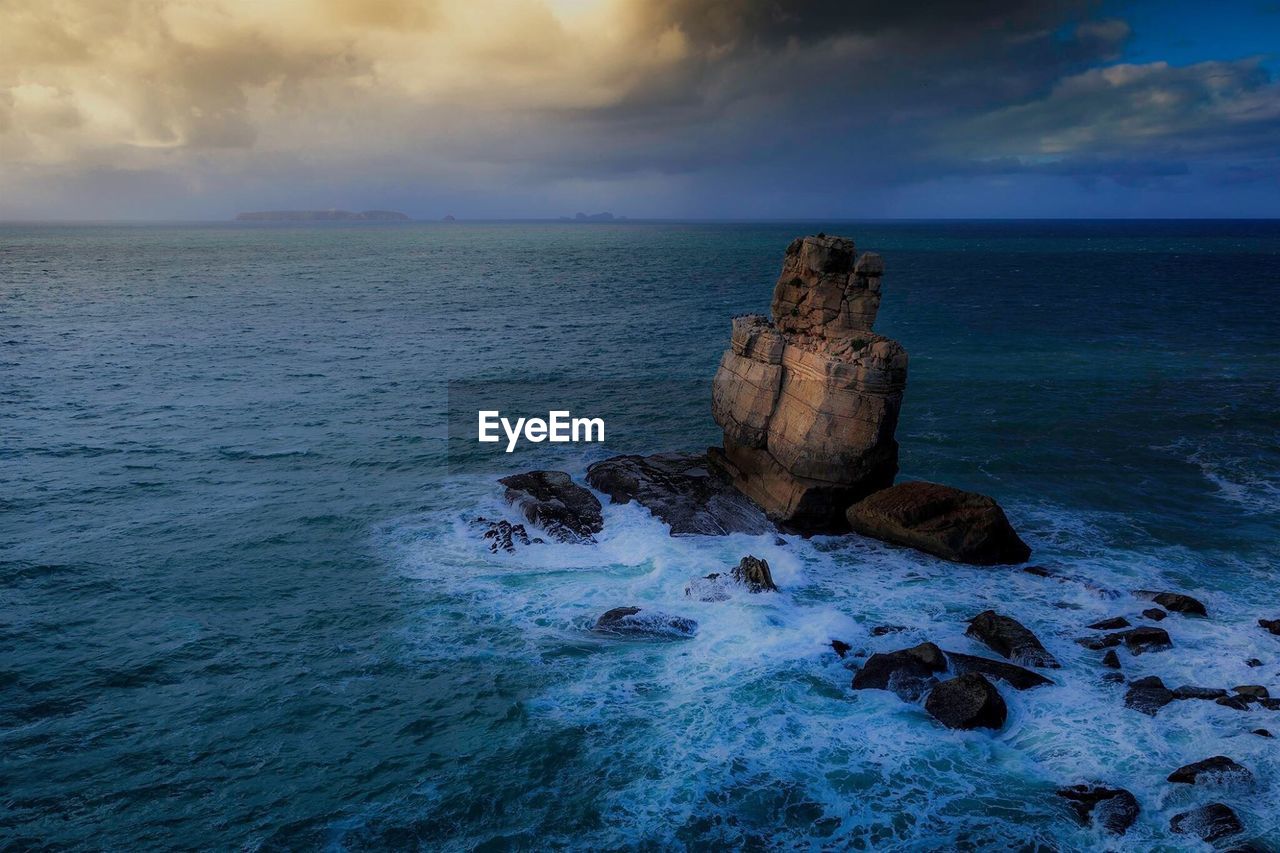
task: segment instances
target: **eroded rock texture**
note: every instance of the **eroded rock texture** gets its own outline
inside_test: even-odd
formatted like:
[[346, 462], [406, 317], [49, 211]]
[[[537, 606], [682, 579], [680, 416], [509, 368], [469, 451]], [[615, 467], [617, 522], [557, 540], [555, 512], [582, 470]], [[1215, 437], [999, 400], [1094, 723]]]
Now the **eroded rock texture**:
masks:
[[871, 331], [879, 305], [883, 261], [874, 253], [857, 254], [852, 240], [820, 235], [795, 239], [789, 246], [771, 304], [772, 320], [755, 314], [734, 319], [730, 348], [724, 353], [713, 384], [713, 416], [724, 431], [724, 455], [717, 459], [737, 487], [775, 520], [804, 531], [840, 531], [848, 528], [843, 512], [851, 503], [892, 484], [897, 468], [898, 447], [894, 437], [907, 373], [907, 354], [900, 344]]

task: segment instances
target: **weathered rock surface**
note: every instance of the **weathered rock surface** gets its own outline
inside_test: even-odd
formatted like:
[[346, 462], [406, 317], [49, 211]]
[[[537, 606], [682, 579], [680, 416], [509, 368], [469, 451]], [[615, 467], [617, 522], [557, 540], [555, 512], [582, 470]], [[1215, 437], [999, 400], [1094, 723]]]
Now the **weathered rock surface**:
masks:
[[527, 521], [544, 529], [551, 538], [563, 543], [593, 543], [594, 535], [603, 529], [602, 507], [598, 499], [588, 490], [574, 483], [567, 473], [559, 471], [531, 471], [502, 478], [498, 481], [506, 487], [505, 497], [522, 512]]
[[600, 616], [595, 625], [595, 630], [600, 633], [630, 637], [676, 638], [693, 637], [697, 630], [697, 623], [691, 619], [635, 607], [621, 607], [612, 609]]
[[1032, 632], [1016, 620], [989, 610], [981, 613], [971, 620], [965, 634], [983, 643], [1002, 656], [1021, 665], [1048, 668], [1059, 668], [1059, 663], [1045, 648]]
[[988, 677], [1003, 680], [1019, 691], [1055, 683], [1046, 677], [1012, 663], [946, 650], [945, 654], [950, 662], [953, 670], [958, 674], [969, 672], [976, 672]]
[[518, 545], [542, 544], [543, 540], [539, 538], [530, 538], [523, 524], [513, 524], [505, 520], [493, 520], [482, 517], [478, 517], [471, 523], [483, 530], [482, 537], [489, 541], [489, 549], [491, 553], [496, 553], [500, 550], [510, 553], [514, 553]]
[[1226, 756], [1218, 755], [1180, 767], [1168, 776], [1167, 782], [1198, 785], [1202, 778], [1226, 781], [1247, 781], [1252, 779], [1252, 773], [1246, 768]]
[[907, 373], [907, 355], [898, 343], [871, 331], [879, 305], [883, 262], [870, 252], [859, 257], [851, 240], [821, 235], [795, 239], [788, 248], [771, 303], [772, 322], [759, 314], [734, 318], [730, 348], [724, 353], [713, 383], [712, 413], [724, 432], [724, 466], [734, 484], [766, 511], [769, 517], [801, 531], [838, 532], [845, 529], [844, 509], [855, 501], [891, 485], [897, 470], [898, 447], [894, 437]]
[[1136, 590], [1134, 594], [1142, 598], [1154, 601], [1167, 611], [1196, 616], [1207, 616], [1205, 605], [1193, 597], [1183, 594], [1163, 591], [1141, 590]]
[[938, 684], [929, 692], [925, 702], [925, 711], [949, 728], [960, 729], [988, 728], [1000, 729], [1007, 719], [1007, 708], [998, 690], [983, 676], [975, 672], [969, 672]]
[[1192, 834], [1209, 843], [1243, 832], [1243, 826], [1236, 814], [1230, 807], [1222, 803], [1211, 803], [1176, 815], [1170, 819], [1170, 828], [1172, 832], [1180, 834]]
[[1027, 561], [1031, 550], [1017, 535], [999, 505], [990, 497], [934, 483], [917, 481], [904, 483], [878, 491], [848, 508], [846, 518], [851, 528], [856, 532], [892, 543], [911, 547], [948, 560], [978, 565], [1012, 564]]
[[1173, 692], [1167, 689], [1160, 678], [1153, 676], [1149, 676], [1132, 681], [1124, 699], [1126, 706], [1154, 717], [1160, 709], [1176, 699]]
[[1121, 835], [1135, 822], [1140, 812], [1140, 807], [1135, 797], [1128, 790], [1094, 785], [1080, 784], [1061, 789], [1056, 792], [1058, 796], [1067, 799], [1083, 824], [1090, 825], [1091, 821], [1114, 834]]
[[772, 591], [777, 592], [778, 588], [773, 580], [768, 561], [748, 555], [732, 570], [731, 575], [735, 581], [746, 586], [751, 593], [758, 593]]
[[878, 653], [871, 656], [861, 670], [856, 673], [852, 682], [853, 689], [875, 689], [890, 690], [906, 701], [917, 701], [934, 681], [937, 674], [947, 671], [947, 661], [942, 651], [934, 643], [924, 643], [914, 647], [887, 653]]
[[1123, 643], [1133, 655], [1165, 650], [1172, 647], [1172, 643], [1167, 632], [1159, 628], [1142, 626], [1133, 629], [1077, 640], [1081, 645], [1092, 650], [1100, 650], [1115, 647]]
[[634, 500], [670, 526], [672, 536], [689, 534], [720, 535], [732, 533], [758, 534], [772, 531], [774, 527], [759, 508], [730, 484], [721, 471], [705, 454], [664, 453], [647, 456], [629, 455], [614, 457], [592, 464], [587, 470], [587, 481], [593, 488], [608, 495], [613, 503], [624, 504]]

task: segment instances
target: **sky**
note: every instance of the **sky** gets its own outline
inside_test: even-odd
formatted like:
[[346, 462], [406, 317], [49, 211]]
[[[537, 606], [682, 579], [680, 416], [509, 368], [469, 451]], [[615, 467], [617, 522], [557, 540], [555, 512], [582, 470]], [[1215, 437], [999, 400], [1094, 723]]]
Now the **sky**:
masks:
[[608, 211], [633, 218], [1280, 217], [1280, 0], [1207, 3], [1043, 0], [361, 0], [0, 0], [0, 219], [227, 219], [239, 211], [271, 209], [395, 209], [418, 218], [536, 218]]

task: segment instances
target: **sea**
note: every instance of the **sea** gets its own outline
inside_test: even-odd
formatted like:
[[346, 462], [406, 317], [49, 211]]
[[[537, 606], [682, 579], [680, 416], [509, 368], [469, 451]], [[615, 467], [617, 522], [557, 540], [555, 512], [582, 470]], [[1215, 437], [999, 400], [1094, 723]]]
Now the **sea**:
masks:
[[[1280, 742], [1252, 732], [1280, 728], [1280, 712], [1178, 700], [1151, 717], [1128, 708], [1094, 652], [1075, 643], [1093, 621], [1120, 615], [1144, 625], [1139, 588], [1187, 592], [1205, 603], [1209, 618], [1167, 617], [1172, 650], [1121, 658], [1124, 676], [1211, 687], [1260, 684], [1280, 695], [1280, 640], [1256, 624], [1280, 616], [1280, 226], [1278, 221], [923, 221], [718, 223], [637, 221], [354, 224], [0, 225], [0, 848], [10, 850], [1208, 850], [1170, 827], [1171, 816], [1215, 800], [1234, 808], [1246, 830], [1229, 841], [1280, 847]], [[701, 450], [718, 442], [708, 390], [735, 314], [766, 311], [788, 242], [818, 231], [847, 236], [886, 259], [878, 332], [901, 341], [911, 358], [899, 432], [902, 478], [937, 481], [995, 496], [1050, 576], [953, 564], [859, 537], [675, 537], [640, 505], [606, 505], [597, 544], [537, 544], [492, 554], [474, 518], [520, 520], [495, 479], [533, 467], [566, 470], [581, 483], [588, 463], [618, 453]], [[1010, 717], [1001, 731], [949, 731], [891, 692], [851, 689], [852, 672], [868, 655], [928, 641], [968, 654], [993, 654], [965, 634], [967, 619], [990, 607], [1024, 622], [1062, 663], [1052, 686], [1021, 692], [1002, 686]], [[474, 442], [475, 398], [522, 389], [525, 417], [562, 407], [612, 423], [604, 443], [530, 445], [513, 454]], [[1079, 823], [1055, 790], [1086, 781], [1132, 790], [1142, 813], [1122, 838]], [[630, 604], [697, 620], [697, 636], [681, 641], [622, 640], [590, 630], [602, 611]], [[747, 553], [767, 559], [781, 591], [706, 603], [684, 595], [689, 580], [734, 566]], [[1248, 767], [1253, 780], [1169, 784], [1175, 768], [1220, 753]]]

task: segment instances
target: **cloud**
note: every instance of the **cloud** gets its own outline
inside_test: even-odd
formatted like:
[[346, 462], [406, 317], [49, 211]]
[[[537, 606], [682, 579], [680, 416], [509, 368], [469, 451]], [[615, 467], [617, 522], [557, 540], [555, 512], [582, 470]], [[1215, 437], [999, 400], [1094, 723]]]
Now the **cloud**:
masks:
[[[800, 0], [118, 0], [7, 0], [0, 5], [0, 215], [64, 215], [114, 209], [101, 188], [129, 185], [139, 213], [160, 216], [219, 216], [246, 206], [401, 206], [429, 215], [447, 205], [463, 215], [548, 215], [597, 203], [633, 214], [795, 215], [789, 204], [841, 208], [849, 215], [874, 215], [899, 187], [952, 178], [980, 180], [1024, 174], [1134, 185], [1184, 177], [1202, 161], [1226, 158], [1269, 175], [1259, 160], [1278, 108], [1275, 85], [1259, 62], [1209, 62], [1187, 67], [1113, 64], [1131, 34], [1125, 21], [1093, 17], [1093, 3], [980, 0], [973, 3]], [[1231, 172], [1242, 185], [1253, 172]]]

